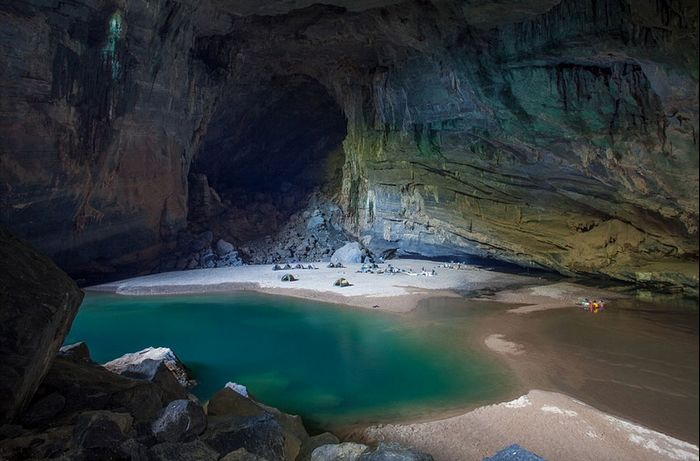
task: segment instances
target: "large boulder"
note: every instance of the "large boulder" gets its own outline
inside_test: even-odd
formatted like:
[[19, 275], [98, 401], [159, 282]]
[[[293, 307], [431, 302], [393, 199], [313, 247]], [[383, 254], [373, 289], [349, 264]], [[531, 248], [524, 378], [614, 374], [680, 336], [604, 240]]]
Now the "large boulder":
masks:
[[125, 434], [129, 433], [132, 427], [133, 419], [131, 415], [127, 413], [119, 413], [108, 411], [90, 411], [81, 414], [77, 418], [73, 433], [73, 441], [75, 446], [85, 450], [104, 450], [104, 449], [117, 451], [119, 447], [126, 439]]
[[[251, 453], [271, 459], [274, 453], [289, 461], [294, 461], [299, 454], [303, 445], [309, 437], [299, 416], [287, 414], [277, 409], [257, 402], [248, 396], [244, 386], [229, 382], [226, 387], [216, 393], [207, 404], [207, 412], [210, 417], [210, 421], [217, 421], [219, 432], [231, 435], [232, 440], [240, 440], [249, 439], [243, 447]], [[248, 434], [250, 424], [259, 425], [262, 431], [267, 431], [267, 439], [251, 438]], [[282, 442], [282, 450], [278, 453], [278, 443]], [[230, 448], [226, 444], [222, 450]]]
[[152, 423], [152, 432], [158, 441], [165, 442], [176, 442], [190, 440], [204, 431], [207, 423], [206, 416], [201, 406], [191, 400], [185, 399], [180, 399], [169, 403], [162, 411], [157, 419]]
[[214, 394], [207, 404], [207, 414], [210, 416], [237, 416], [241, 417], [250, 416], [256, 416], [265, 413], [265, 409], [254, 401], [229, 387], [225, 387]]
[[52, 360], [61, 346], [82, 301], [83, 294], [76, 284], [49, 259], [14, 237], [0, 226], [0, 396], [0, 424], [10, 421], [27, 405], [50, 366]]
[[226, 241], [223, 239], [219, 239], [216, 244], [216, 248], [217, 254], [221, 257], [222, 257], [234, 251], [234, 247], [231, 243]]
[[184, 387], [191, 387], [196, 383], [189, 376], [188, 370], [171, 349], [164, 347], [149, 347], [138, 352], [126, 354], [118, 358], [104, 364], [104, 367], [115, 373], [132, 378], [152, 381], [157, 381], [161, 378], [160, 373], [164, 367], [176, 379], [178, 383]]
[[311, 461], [355, 461], [359, 459], [362, 454], [366, 453], [369, 449], [366, 445], [350, 442], [345, 442], [338, 444], [330, 444], [320, 446], [313, 450], [311, 457]]
[[272, 461], [288, 461], [286, 454], [284, 433], [282, 427], [270, 413], [264, 413], [256, 416], [239, 417], [235, 416], [209, 418], [209, 425], [201, 439], [214, 449], [222, 456], [240, 448], [245, 448], [248, 452]]
[[[129, 378], [113, 373], [98, 365], [57, 356], [38, 390], [25, 418], [36, 413], [40, 415], [46, 414], [50, 410], [56, 414], [51, 417], [53, 423], [70, 423], [76, 415], [86, 411], [97, 410], [128, 411], [134, 418], [135, 424], [143, 428], [144, 433], [150, 433], [150, 424], [156, 418], [163, 407], [173, 400], [187, 399], [187, 391], [181, 386], [165, 387], [153, 382]], [[36, 412], [35, 407], [41, 410]], [[63, 403], [62, 407], [58, 404]]]
[[311, 461], [434, 461], [431, 455], [412, 449], [406, 448], [396, 443], [380, 443], [376, 449], [371, 450], [366, 445], [349, 442], [337, 444], [332, 444], [322, 445], [312, 451]]
[[349, 242], [344, 245], [336, 250], [331, 257], [331, 262], [335, 264], [339, 262], [344, 264], [355, 263], [361, 263], [364, 252], [361, 246], [358, 242]]

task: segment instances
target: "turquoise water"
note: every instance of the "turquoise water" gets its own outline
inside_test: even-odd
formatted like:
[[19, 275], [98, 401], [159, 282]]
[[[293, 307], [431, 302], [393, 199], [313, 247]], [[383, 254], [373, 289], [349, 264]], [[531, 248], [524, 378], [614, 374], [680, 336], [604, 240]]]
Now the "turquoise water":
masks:
[[88, 293], [65, 343], [87, 341], [94, 361], [103, 363], [119, 356], [151, 346], [169, 346], [193, 371], [199, 383], [193, 392], [204, 401], [228, 381], [242, 382], [262, 402], [302, 416], [309, 424], [326, 427], [336, 425], [382, 421], [480, 403], [498, 397], [508, 388], [508, 380], [502, 367], [471, 350], [463, 328], [456, 332], [450, 325], [381, 312], [296, 299], [249, 293], [210, 295], [135, 297]]

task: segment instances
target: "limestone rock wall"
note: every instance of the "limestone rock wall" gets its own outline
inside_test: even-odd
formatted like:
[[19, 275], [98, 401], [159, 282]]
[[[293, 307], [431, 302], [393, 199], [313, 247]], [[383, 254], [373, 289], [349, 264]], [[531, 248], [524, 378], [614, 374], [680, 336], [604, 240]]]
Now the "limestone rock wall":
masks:
[[[598, 274], [626, 280], [698, 287], [698, 115], [697, 4], [684, 0], [631, 2], [626, 0], [498, 2], [509, 14], [496, 14], [494, 2], [445, 0], [368, 3], [352, 11], [321, 4], [285, 12], [264, 3], [254, 12], [250, 3], [173, 1], [106, 3], [84, 1], [56, 6], [20, 1], [3, 7], [2, 67], [0, 73], [3, 145], [0, 165], [2, 221], [37, 244], [73, 271], [139, 263], [141, 268], [166, 246], [186, 218], [186, 179], [190, 160], [207, 134], [208, 122], [227, 96], [271, 80], [298, 75], [321, 83], [343, 110], [348, 123], [340, 203], [346, 214], [345, 227], [373, 249], [426, 254], [479, 254], [567, 273]], [[119, 32], [111, 35], [109, 22], [117, 11], [123, 20]], [[243, 102], [242, 113], [254, 110], [255, 101]], [[242, 14], [274, 12], [273, 16]]]
[[189, 54], [194, 26], [192, 16], [196, 3], [126, 1], [122, 2], [87, 1], [71, 2], [11, 1], [0, 7], [1, 36], [0, 101], [2, 144], [0, 148], [0, 215], [3, 223], [52, 257], [75, 276], [114, 271], [152, 258], [185, 222], [187, 165], [198, 139], [197, 130], [206, 120], [211, 102], [206, 89], [211, 78], [191, 64]]

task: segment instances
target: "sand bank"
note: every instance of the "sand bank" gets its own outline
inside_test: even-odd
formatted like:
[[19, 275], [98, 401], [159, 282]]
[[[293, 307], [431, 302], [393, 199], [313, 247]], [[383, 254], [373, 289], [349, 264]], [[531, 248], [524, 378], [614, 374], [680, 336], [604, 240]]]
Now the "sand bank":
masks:
[[487, 347], [492, 350], [503, 354], [516, 355], [521, 355], [525, 352], [524, 347], [520, 344], [506, 340], [504, 335], [500, 334], [492, 334], [485, 338], [484, 342]]
[[623, 298], [627, 296], [607, 290], [580, 285], [568, 282], [559, 282], [557, 283], [541, 284], [513, 289], [503, 290], [486, 299], [503, 303], [517, 304], [521, 305], [508, 311], [513, 313], [522, 314], [552, 309], [575, 307], [581, 298], [598, 299], [603, 299], [607, 300]]
[[480, 460], [511, 444], [516, 443], [551, 461], [560, 460], [596, 461], [609, 459], [621, 461], [698, 460], [698, 447], [605, 413], [565, 395], [533, 389], [527, 394], [512, 401], [482, 407], [462, 415], [436, 421], [410, 424], [395, 424], [374, 426], [356, 431], [348, 437], [365, 442], [396, 441], [431, 453], [437, 461]]
[[[350, 264], [340, 269], [326, 267], [325, 263], [317, 263], [318, 270], [294, 269], [274, 272], [271, 265], [253, 265], [161, 273], [108, 283], [87, 288], [93, 291], [104, 291], [133, 296], [222, 292], [252, 290], [270, 294], [289, 296], [367, 308], [377, 306], [390, 312], [407, 312], [414, 309], [423, 299], [440, 296], [459, 296], [459, 292], [484, 290], [495, 291], [494, 295], [478, 299], [518, 305], [509, 311], [520, 314], [559, 308], [574, 307], [579, 299], [584, 297], [610, 299], [625, 297], [620, 294], [605, 290], [564, 282], [553, 283], [538, 277], [511, 274], [488, 270], [474, 266], [462, 265], [461, 269], [447, 268], [438, 262], [421, 260], [402, 259], [391, 262], [396, 267], [413, 271], [413, 273], [386, 274], [357, 273], [362, 264]], [[337, 287], [332, 284], [340, 277], [348, 279], [353, 286]], [[300, 280], [292, 282], [282, 282], [281, 277], [289, 272]], [[419, 275], [424, 268], [428, 273], [435, 269], [437, 276]]]
[[[413, 275], [403, 273], [387, 274], [357, 273], [362, 264], [350, 264], [340, 269], [326, 267], [326, 263], [318, 263], [316, 270], [300, 269], [273, 271], [271, 265], [254, 265], [160, 273], [91, 287], [87, 290], [113, 292], [124, 295], [183, 294], [222, 291], [253, 290], [271, 294], [291, 296], [369, 308], [377, 306], [385, 310], [396, 312], [406, 312], [414, 309], [423, 298], [437, 296], [458, 296], [458, 291], [492, 288], [498, 289], [517, 284], [531, 284], [543, 281], [538, 278], [507, 274], [481, 269], [474, 266], [464, 266], [460, 269], [445, 268], [441, 263], [422, 260], [401, 259], [391, 262], [396, 267], [414, 271]], [[340, 277], [348, 279], [353, 286], [337, 287], [332, 284]], [[293, 282], [283, 282], [280, 277], [289, 272], [300, 280]], [[435, 270], [437, 275], [417, 275], [424, 269], [428, 272]]]

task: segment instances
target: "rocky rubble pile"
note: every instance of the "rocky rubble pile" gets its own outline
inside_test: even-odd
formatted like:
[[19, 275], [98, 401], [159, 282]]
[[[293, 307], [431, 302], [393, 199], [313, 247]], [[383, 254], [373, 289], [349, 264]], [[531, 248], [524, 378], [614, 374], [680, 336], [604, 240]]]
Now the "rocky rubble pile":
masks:
[[241, 251], [250, 262], [256, 264], [264, 264], [294, 261], [304, 262], [327, 261], [336, 250], [344, 245], [350, 239], [342, 227], [343, 215], [341, 208], [321, 194], [317, 193], [311, 196], [307, 206], [304, 210], [293, 214], [277, 234], [267, 235], [244, 246]]
[[113, 360], [109, 368], [91, 362], [86, 344], [65, 347], [56, 358], [27, 411], [23, 413], [17, 423], [0, 426], [0, 459], [9, 461], [31, 459], [163, 461], [302, 461], [359, 460], [431, 461], [431, 456], [393, 444], [381, 444], [373, 450], [362, 444], [342, 443], [331, 433], [309, 436], [299, 416], [287, 414], [258, 402], [249, 396], [243, 386], [230, 383], [214, 395], [204, 406], [182, 386], [180, 372], [173, 374], [173, 370], [186, 370], [168, 348], [151, 348]]
[[214, 235], [212, 231], [205, 231], [196, 235], [185, 231], [179, 234], [177, 248], [172, 254], [163, 259], [158, 269], [159, 272], [178, 270], [221, 267], [240, 266], [244, 263], [234, 245], [223, 239], [214, 240]]
[[[292, 214], [278, 231], [263, 235], [242, 245], [238, 249], [229, 241], [239, 241], [235, 235], [240, 229], [229, 223], [230, 217], [226, 210], [226, 205], [218, 200], [211, 200], [216, 206], [217, 213], [213, 216], [209, 212], [207, 221], [195, 212], [198, 222], [179, 234], [176, 249], [162, 260], [156, 271], [161, 272], [177, 270], [238, 266], [245, 264], [261, 264], [297, 262], [329, 261], [335, 252], [346, 244], [350, 238], [343, 228], [343, 214], [341, 208], [318, 191], [309, 197], [307, 206], [302, 210]], [[193, 230], [205, 228], [208, 224], [214, 230], [205, 230], [197, 233]]]

